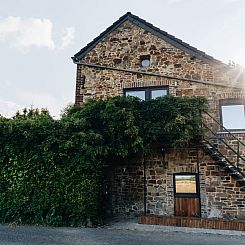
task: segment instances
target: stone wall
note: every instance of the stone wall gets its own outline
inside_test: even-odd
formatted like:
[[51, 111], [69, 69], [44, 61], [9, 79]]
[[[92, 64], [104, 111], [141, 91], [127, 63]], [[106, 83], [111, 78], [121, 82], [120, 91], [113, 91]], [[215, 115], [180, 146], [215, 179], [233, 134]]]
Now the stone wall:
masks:
[[[143, 71], [154, 72], [160, 72], [166, 74], [174, 74], [182, 77], [208, 81], [217, 81], [221, 82], [225, 81], [229, 81], [230, 74], [230, 70], [223, 69], [221, 63], [217, 64], [215, 62], [205, 63], [194, 56], [174, 47], [162, 39], [139, 27], [129, 21], [125, 21], [122, 25], [112, 32], [92, 49], [82, 60], [83, 61], [88, 63], [104, 65], [111, 67], [134, 69]], [[140, 55], [151, 55], [151, 65], [147, 69], [140, 66]]]
[[[207, 96], [211, 114], [220, 122], [220, 100], [227, 99], [240, 99], [245, 98], [245, 90], [236, 87], [235, 71], [220, 63], [216, 62], [210, 58], [210, 62], [204, 61], [177, 48], [128, 21], [127, 21], [107, 36], [87, 53], [77, 66], [76, 97], [76, 105], [82, 105], [89, 99], [106, 99], [116, 96], [123, 96], [123, 89], [160, 86], [168, 86], [170, 96]], [[154, 154], [146, 157], [147, 214], [174, 215], [174, 203], [173, 174], [180, 172], [200, 172], [201, 213], [203, 217], [244, 218], [245, 206], [245, 192], [238, 187], [235, 180], [207, 155], [200, 149], [198, 153], [192, 149], [171, 151], [164, 156]], [[111, 192], [111, 203], [113, 212], [123, 214], [138, 214], [143, 212], [144, 206], [144, 180], [142, 158], [116, 166], [110, 170]], [[150, 55], [150, 67], [140, 67], [140, 57], [144, 55]], [[233, 154], [220, 145], [219, 149], [233, 162], [236, 160]], [[216, 131], [220, 130], [211, 119], [206, 116], [206, 123]], [[245, 134], [237, 134], [240, 140], [245, 140]], [[240, 170], [245, 171], [244, 162], [241, 162]], [[241, 152], [245, 153], [245, 149], [241, 147]], [[227, 139], [230, 143], [233, 139]], [[231, 143], [235, 145], [236, 141]]]
[[[128, 21], [126, 21], [95, 46], [92, 50], [87, 53], [77, 66], [76, 91], [76, 105], [82, 105], [89, 99], [107, 99], [116, 96], [122, 96], [124, 89], [160, 86], [168, 86], [170, 95], [175, 96], [207, 96], [211, 111], [218, 121], [220, 120], [220, 108], [219, 101], [225, 99], [238, 99], [245, 98], [245, 90], [236, 87], [236, 81], [238, 74], [234, 74], [235, 70], [227, 67], [223, 64], [212, 61], [212, 59], [207, 63], [183, 51], [172, 46], [168, 43]], [[143, 55], [150, 55], [151, 66], [145, 68], [140, 66], [140, 57]], [[177, 78], [166, 77], [165, 75], [169, 75]], [[194, 81], [188, 81], [188, 79], [197, 79]], [[104, 67], [95, 67], [97, 65]]]
[[[174, 150], [168, 153], [164, 157], [160, 154], [151, 155], [146, 158], [146, 185], [147, 189], [146, 200], [146, 206], [147, 214], [170, 216], [174, 215], [174, 197], [173, 174], [185, 172], [192, 173], [199, 173], [200, 182], [201, 216], [204, 218], [222, 218], [245, 219], [245, 190], [239, 187], [236, 181], [206, 154], [203, 150], [189, 149], [184, 150]], [[139, 161], [129, 162], [122, 165], [116, 166], [111, 170], [112, 200], [112, 208], [113, 214], [117, 214], [138, 215], [144, 213], [144, 187], [143, 164], [142, 159]]]
[[111, 171], [109, 177], [110, 177], [111, 189], [110, 187], [111, 193], [110, 192], [111, 197], [112, 211], [115, 214], [126, 214], [124, 215], [136, 214], [143, 210], [144, 206], [143, 199], [144, 201], [144, 178], [142, 164], [139, 163], [141, 162], [137, 162], [133, 164], [129, 164], [121, 165], [116, 167]]
[[245, 92], [238, 88], [221, 86], [208, 83], [195, 82], [173, 79], [148, 75], [141, 75], [124, 71], [118, 71], [85, 66], [81, 69], [77, 70], [81, 73], [79, 77], [85, 77], [85, 83], [84, 88], [80, 87], [79, 94], [76, 95], [76, 100], [77, 104], [83, 104], [89, 99], [107, 99], [116, 96], [123, 96], [123, 90], [129, 88], [149, 87], [160, 86], [168, 86], [170, 95], [175, 96], [204, 96], [208, 97], [210, 108], [218, 113], [219, 113], [219, 99], [238, 98], [245, 98]]
[[245, 192], [244, 188], [239, 187], [238, 183], [234, 180], [230, 174], [228, 173], [215, 162], [211, 160], [209, 155], [206, 155], [202, 152], [200, 155], [201, 191], [201, 195], [202, 205], [204, 217], [213, 218], [213, 217], [224, 218], [233, 218], [245, 219]]
[[[88, 98], [103, 99], [118, 95], [122, 95], [123, 88], [134, 87], [144, 87], [164, 85], [169, 85], [170, 90], [170, 94], [178, 96], [205, 95], [212, 95], [213, 91], [225, 89], [224, 87], [210, 86], [209, 84], [215, 83], [218, 84], [231, 85], [237, 83], [232, 78], [234, 72], [220, 62], [219, 64], [211, 61], [206, 63], [194, 56], [172, 46], [163, 40], [157, 37], [126, 20], [124, 24], [111, 33], [99, 43], [89, 52], [84, 57], [77, 66], [77, 85], [81, 90], [76, 92], [76, 104], [83, 104]], [[189, 79], [193, 79], [208, 82], [203, 84], [193, 82], [189, 83], [184, 81], [142, 74], [146, 72], [156, 74], [175, 76]], [[141, 67], [139, 58], [143, 55], [150, 55], [150, 67]], [[104, 68], [96, 68], [81, 64], [84, 63], [104, 66]], [[81, 78], [85, 78], [85, 82], [84, 87], [80, 85]], [[111, 68], [125, 69], [130, 71], [125, 71], [111, 70]], [[143, 73], [132, 73], [131, 70]], [[227, 92], [231, 91], [228, 87]]]

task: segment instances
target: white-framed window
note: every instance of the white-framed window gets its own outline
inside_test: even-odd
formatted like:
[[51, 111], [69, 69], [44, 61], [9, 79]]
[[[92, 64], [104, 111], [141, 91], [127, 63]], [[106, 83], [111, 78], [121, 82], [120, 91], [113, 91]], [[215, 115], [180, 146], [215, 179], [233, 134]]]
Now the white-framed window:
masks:
[[167, 86], [164, 86], [160, 87], [152, 87], [140, 88], [136, 88], [124, 89], [124, 95], [127, 96], [133, 96], [137, 97], [142, 100], [148, 100], [155, 99], [159, 97], [168, 95], [168, 88]]
[[233, 130], [237, 131], [241, 130], [245, 130], [245, 101], [241, 100], [233, 100], [229, 99], [231, 100], [221, 100], [220, 102], [220, 106], [221, 122], [222, 126], [229, 130]]

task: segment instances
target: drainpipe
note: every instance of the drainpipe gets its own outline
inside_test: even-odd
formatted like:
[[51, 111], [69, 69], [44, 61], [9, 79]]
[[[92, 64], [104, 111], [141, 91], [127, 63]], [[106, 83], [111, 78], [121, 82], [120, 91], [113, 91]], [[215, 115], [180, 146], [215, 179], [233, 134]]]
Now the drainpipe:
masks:
[[146, 216], [147, 211], [146, 209], [147, 193], [146, 177], [146, 167], [145, 152], [143, 155], [143, 171], [144, 187], [144, 215]]
[[198, 185], [199, 191], [198, 189], [199, 195], [199, 206], [200, 218], [202, 217], [201, 210], [201, 192], [200, 177], [200, 169], [199, 154], [199, 149], [201, 148], [197, 147], [196, 149], [197, 165], [198, 181]]
[[196, 150], [197, 166], [197, 170], [198, 176], [200, 173], [200, 169], [199, 164], [200, 166], [199, 161], [199, 147], [197, 147]]

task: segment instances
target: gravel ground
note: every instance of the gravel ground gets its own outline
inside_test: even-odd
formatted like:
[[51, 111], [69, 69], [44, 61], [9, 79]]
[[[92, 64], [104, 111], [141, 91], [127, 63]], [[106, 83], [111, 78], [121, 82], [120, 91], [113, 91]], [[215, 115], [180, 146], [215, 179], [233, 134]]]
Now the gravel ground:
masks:
[[181, 244], [186, 245], [228, 245], [232, 244], [241, 245], [245, 245], [245, 232], [231, 231], [225, 231], [201, 229], [170, 227], [147, 225], [140, 225], [136, 223], [136, 220], [120, 221], [116, 220], [112, 220], [109, 224], [102, 228], [54, 228], [34, 226], [18, 226], [0, 225], [0, 245], [64, 245], [75, 245], [79, 244], [92, 245], [105, 245], [109, 244], [124, 245], [152, 245], [150, 244], [159, 245], [177, 245]]

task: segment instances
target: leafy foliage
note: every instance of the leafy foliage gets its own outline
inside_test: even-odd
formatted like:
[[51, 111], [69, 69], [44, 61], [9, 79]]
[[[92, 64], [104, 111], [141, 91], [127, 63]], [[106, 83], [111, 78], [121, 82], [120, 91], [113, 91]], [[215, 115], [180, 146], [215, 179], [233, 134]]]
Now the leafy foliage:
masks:
[[199, 141], [202, 134], [200, 127], [201, 119], [199, 113], [207, 107], [206, 99], [201, 97], [186, 98], [168, 97], [159, 98], [153, 101], [141, 101], [132, 97], [116, 97], [106, 101], [90, 101], [83, 107], [68, 107], [60, 120], [54, 120], [46, 110], [39, 111], [34, 109], [24, 110], [11, 119], [0, 117], [0, 221], [5, 222], [16, 222], [55, 225], [80, 225], [90, 221], [99, 222], [102, 213], [101, 206], [101, 185], [103, 177], [103, 167], [115, 162], [120, 158], [129, 157], [133, 154], [138, 154], [149, 148], [186, 146]]

